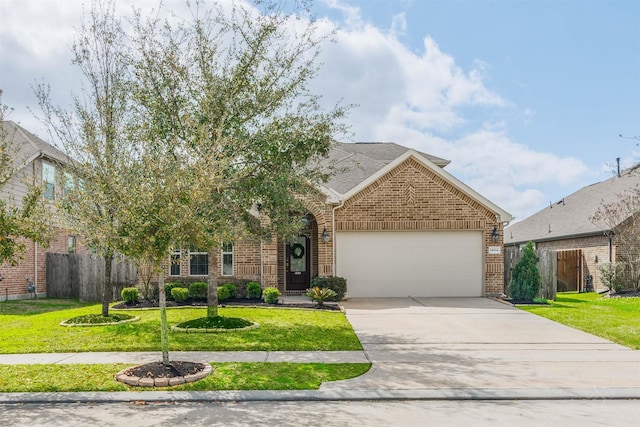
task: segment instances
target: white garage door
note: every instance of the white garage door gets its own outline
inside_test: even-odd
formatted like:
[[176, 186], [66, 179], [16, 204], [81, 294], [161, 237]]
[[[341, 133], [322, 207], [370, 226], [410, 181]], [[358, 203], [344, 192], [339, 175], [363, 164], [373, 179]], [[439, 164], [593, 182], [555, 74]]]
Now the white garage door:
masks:
[[347, 279], [348, 297], [427, 297], [482, 296], [482, 279], [483, 245], [481, 232], [455, 231], [446, 232], [340, 232], [336, 234], [336, 274]]

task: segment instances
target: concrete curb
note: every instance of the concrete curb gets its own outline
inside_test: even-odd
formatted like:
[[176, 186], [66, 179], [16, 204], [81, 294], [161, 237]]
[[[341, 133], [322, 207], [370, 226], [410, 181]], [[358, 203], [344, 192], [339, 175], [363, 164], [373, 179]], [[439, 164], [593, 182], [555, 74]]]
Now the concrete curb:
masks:
[[505, 400], [640, 400], [640, 388], [574, 389], [570, 388], [546, 389], [481, 389], [451, 388], [447, 389], [384, 390], [339, 390], [325, 391], [321, 390], [275, 391], [271, 390], [261, 391], [174, 391], [108, 392], [95, 392], [25, 393], [0, 393], [0, 404], [51, 403], [103, 403], [126, 402], [206, 402], [271, 401], [376, 401], [421, 400], [445, 401], [452, 400], [485, 400], [490, 401]]

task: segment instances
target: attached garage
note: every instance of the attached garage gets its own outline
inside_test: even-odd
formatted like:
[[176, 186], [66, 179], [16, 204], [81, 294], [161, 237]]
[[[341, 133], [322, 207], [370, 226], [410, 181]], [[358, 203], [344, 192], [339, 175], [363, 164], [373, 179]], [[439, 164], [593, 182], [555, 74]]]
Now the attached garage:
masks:
[[336, 265], [337, 275], [348, 279], [348, 297], [474, 297], [483, 295], [484, 238], [482, 231], [406, 231], [402, 232], [368, 231], [336, 232]]

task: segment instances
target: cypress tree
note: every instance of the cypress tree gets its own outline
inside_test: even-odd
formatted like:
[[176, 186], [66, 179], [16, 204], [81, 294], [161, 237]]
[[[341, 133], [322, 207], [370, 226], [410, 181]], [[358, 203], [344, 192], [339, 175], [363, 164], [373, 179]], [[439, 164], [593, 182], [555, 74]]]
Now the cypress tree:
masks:
[[533, 243], [530, 241], [524, 246], [523, 255], [514, 268], [509, 288], [512, 299], [526, 301], [533, 301], [538, 294], [541, 282], [541, 278], [537, 266], [538, 258], [533, 247]]

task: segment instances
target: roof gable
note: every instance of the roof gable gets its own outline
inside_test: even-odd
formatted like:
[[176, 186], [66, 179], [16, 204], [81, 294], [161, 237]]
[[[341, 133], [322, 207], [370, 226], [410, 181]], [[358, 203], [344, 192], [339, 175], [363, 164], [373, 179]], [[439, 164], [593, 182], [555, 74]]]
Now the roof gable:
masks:
[[580, 236], [601, 234], [606, 230], [595, 224], [590, 219], [601, 205], [616, 202], [619, 195], [635, 187], [640, 186], [640, 164], [626, 171], [619, 176], [615, 176], [606, 180], [585, 187], [523, 220], [508, 227], [505, 231], [504, 242], [515, 244], [530, 241], [545, 241]]
[[67, 156], [62, 152], [36, 135], [28, 131], [19, 125], [11, 121], [3, 121], [1, 124], [6, 134], [12, 150], [12, 158], [14, 166], [18, 168], [23, 167], [39, 157], [44, 157], [49, 159], [58, 163], [64, 164], [68, 162]]
[[[404, 150], [396, 157], [390, 161], [386, 161], [379, 159], [372, 159], [366, 166], [369, 168], [362, 168], [360, 177], [364, 177], [355, 186], [351, 186], [347, 191], [341, 193], [341, 201], [345, 202], [376, 182], [379, 179], [409, 159], [413, 159], [442, 179], [478, 203], [497, 215], [500, 221], [505, 222], [511, 221], [513, 218], [510, 214], [497, 206], [471, 188], [454, 177], [444, 170], [442, 166], [436, 164], [421, 153], [414, 150], [402, 147]], [[442, 164], [448, 164], [448, 161], [431, 156]], [[351, 172], [350, 179], [358, 175]], [[363, 154], [359, 153], [352, 153], [354, 157]], [[396, 144], [392, 144], [397, 147], [401, 147]], [[335, 180], [332, 182], [340, 182]]]
[[[409, 148], [393, 143], [335, 143], [324, 163], [328, 168], [332, 168], [333, 172], [325, 186], [340, 194], [345, 194], [365, 181], [402, 155], [408, 152]], [[449, 164], [448, 160], [443, 159], [423, 153], [419, 154], [441, 168]]]

